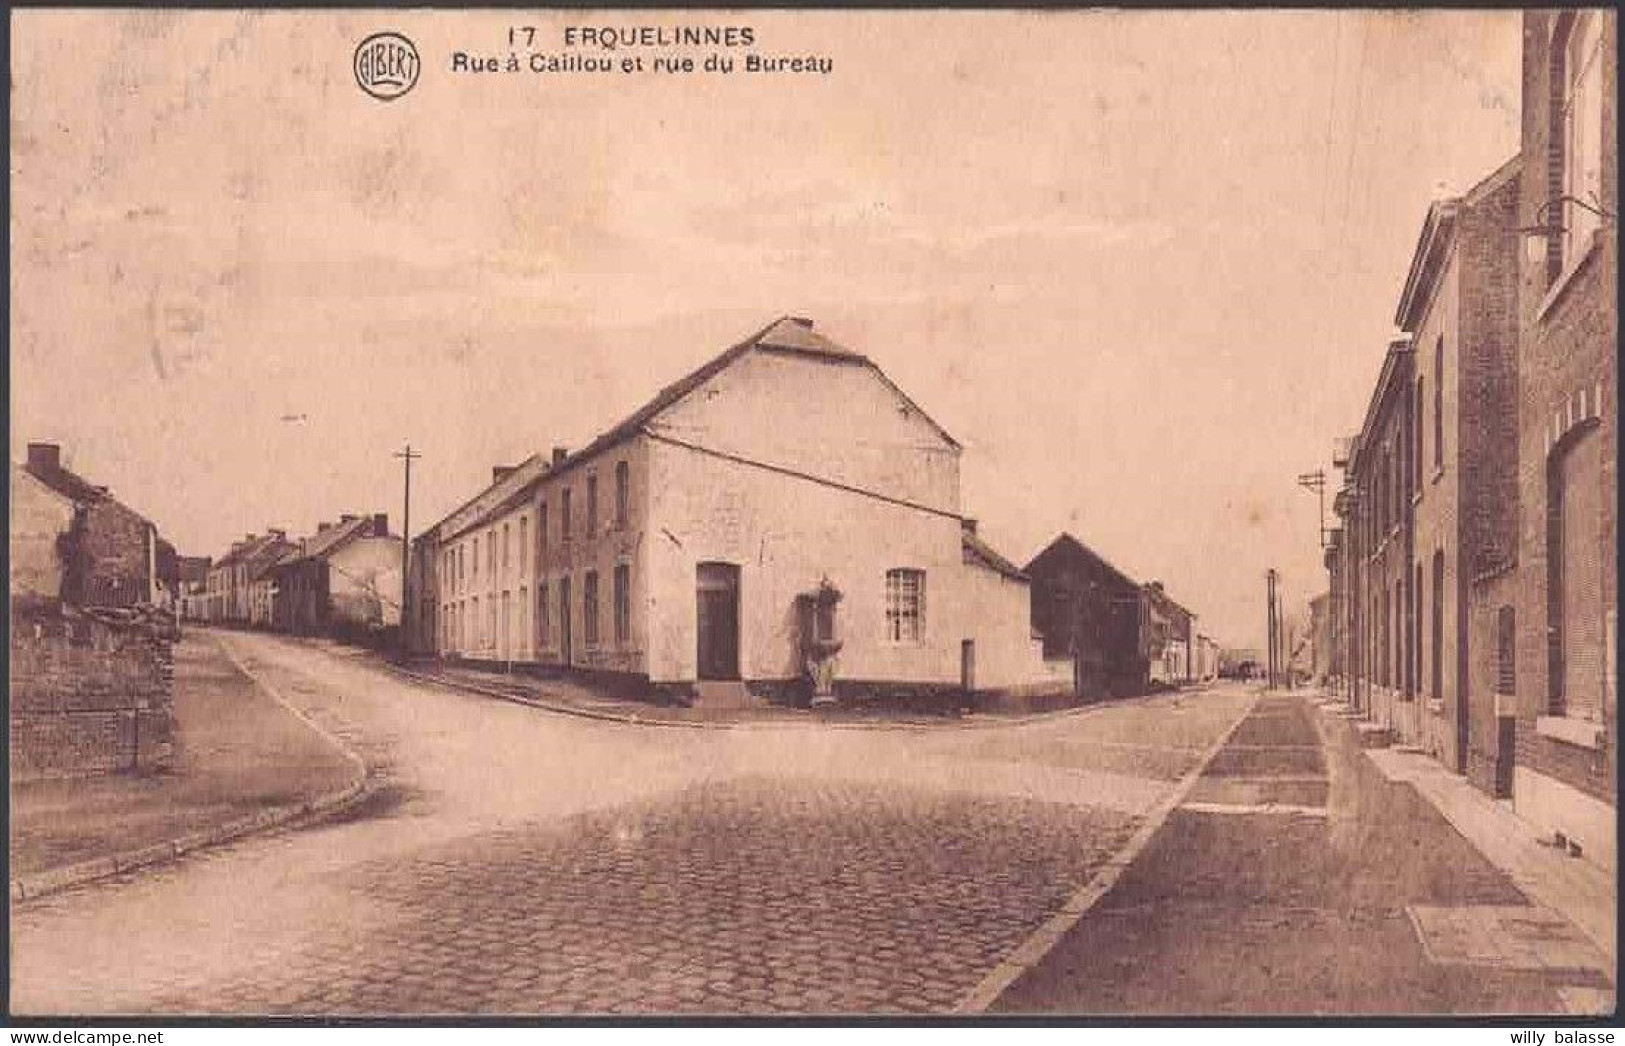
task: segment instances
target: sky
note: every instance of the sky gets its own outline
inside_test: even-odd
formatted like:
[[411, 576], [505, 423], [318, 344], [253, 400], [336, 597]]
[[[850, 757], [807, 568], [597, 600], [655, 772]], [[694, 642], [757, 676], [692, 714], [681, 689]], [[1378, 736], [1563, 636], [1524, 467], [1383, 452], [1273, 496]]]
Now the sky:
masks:
[[[990, 542], [1019, 564], [1067, 529], [1135, 578], [1160, 580], [1226, 646], [1263, 645], [1265, 570], [1279, 569], [1289, 609], [1324, 587], [1315, 497], [1295, 477], [1330, 465], [1333, 440], [1357, 432], [1392, 329], [1396, 301], [1430, 200], [1468, 189], [1518, 149], [1520, 19], [1518, 12], [562, 12], [28, 12], [12, 21], [11, 442], [59, 441], [71, 466], [153, 519], [184, 554], [221, 555], [233, 539], [277, 525], [297, 536], [342, 513], [401, 512], [400, 446], [415, 446], [411, 529], [417, 534], [489, 482], [491, 467], [555, 445], [580, 446], [682, 374], [781, 314], [810, 315], [828, 337], [866, 354], [962, 444], [962, 508]], [[536, 26], [535, 51], [563, 55], [566, 25], [750, 25], [757, 54], [829, 57], [830, 74], [455, 74], [453, 52], [507, 57], [510, 24]], [[355, 44], [380, 28], [405, 32], [423, 56], [417, 87], [387, 104], [358, 90], [350, 67]]]

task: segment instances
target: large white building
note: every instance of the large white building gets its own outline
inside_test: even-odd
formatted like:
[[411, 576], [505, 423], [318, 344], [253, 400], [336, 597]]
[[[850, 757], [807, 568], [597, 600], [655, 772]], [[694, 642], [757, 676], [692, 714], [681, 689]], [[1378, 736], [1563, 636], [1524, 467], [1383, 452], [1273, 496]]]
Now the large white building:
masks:
[[979, 539], [959, 505], [960, 446], [864, 356], [832, 343], [801, 318], [784, 318], [704, 364], [579, 451], [534, 457], [512, 470], [498, 469], [493, 484], [419, 539], [413, 607], [436, 618], [415, 625], [442, 657], [565, 667], [624, 683], [688, 695], [699, 683], [736, 681], [761, 696], [791, 696], [804, 686], [804, 599], [825, 584], [841, 593], [832, 624], [839, 648], [835, 692], [1030, 689], [1055, 685], [1030, 627], [1028, 583], [1023, 574]]

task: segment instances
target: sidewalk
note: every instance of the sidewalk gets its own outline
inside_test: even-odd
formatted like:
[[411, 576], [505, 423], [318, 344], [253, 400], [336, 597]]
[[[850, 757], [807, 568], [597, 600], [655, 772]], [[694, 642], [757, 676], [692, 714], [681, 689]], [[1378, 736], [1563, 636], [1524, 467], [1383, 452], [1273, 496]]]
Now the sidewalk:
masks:
[[[459, 689], [560, 713], [635, 725], [720, 729], [807, 726], [865, 729], [969, 728], [1012, 725], [1054, 719], [1156, 695], [1092, 702], [1051, 711], [1009, 714], [984, 712], [960, 715], [913, 710], [888, 702], [849, 703], [816, 709], [762, 703], [750, 708], [705, 708], [618, 698], [564, 678], [544, 679], [520, 672], [510, 673], [423, 662], [411, 663], [404, 667], [384, 662], [392, 671], [415, 681]], [[1187, 691], [1194, 696], [1206, 687]]]
[[1565, 917], [1594, 943], [1611, 962], [1617, 962], [1617, 932], [1615, 880], [1606, 870], [1584, 859], [1571, 857], [1541, 842], [1535, 829], [1505, 804], [1491, 798], [1426, 754], [1389, 749], [1369, 749], [1366, 753], [1387, 780], [1408, 783], [1492, 863], [1501, 870], [1530, 898]]
[[30, 896], [175, 856], [180, 852], [269, 827], [360, 789], [362, 776], [353, 758], [312, 729], [248, 678], [208, 634], [190, 630], [174, 649], [175, 760], [170, 772], [150, 775], [126, 774], [13, 783], [11, 797], [10, 848], [13, 897]]

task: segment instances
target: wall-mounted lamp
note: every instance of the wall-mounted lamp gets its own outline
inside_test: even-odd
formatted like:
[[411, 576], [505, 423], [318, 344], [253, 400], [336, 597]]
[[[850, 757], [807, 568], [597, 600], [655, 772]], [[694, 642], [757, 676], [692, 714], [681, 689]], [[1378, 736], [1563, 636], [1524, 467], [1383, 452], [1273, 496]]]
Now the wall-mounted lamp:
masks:
[[1611, 224], [1617, 221], [1617, 215], [1597, 205], [1572, 196], [1561, 195], [1544, 202], [1535, 213], [1536, 225], [1519, 228], [1517, 232], [1524, 237], [1527, 262], [1534, 266], [1545, 258], [1551, 237], [1567, 234], [1568, 229], [1561, 219], [1561, 207], [1565, 204], [1572, 204], [1595, 215], [1605, 223]]

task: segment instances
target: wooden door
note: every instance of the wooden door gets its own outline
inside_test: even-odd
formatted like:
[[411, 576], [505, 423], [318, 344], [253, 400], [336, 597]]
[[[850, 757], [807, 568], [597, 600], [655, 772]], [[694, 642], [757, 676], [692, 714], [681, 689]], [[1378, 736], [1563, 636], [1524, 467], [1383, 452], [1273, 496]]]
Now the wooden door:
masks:
[[735, 680], [740, 678], [739, 663], [739, 567], [725, 563], [700, 563], [697, 569], [697, 678], [714, 680]]

